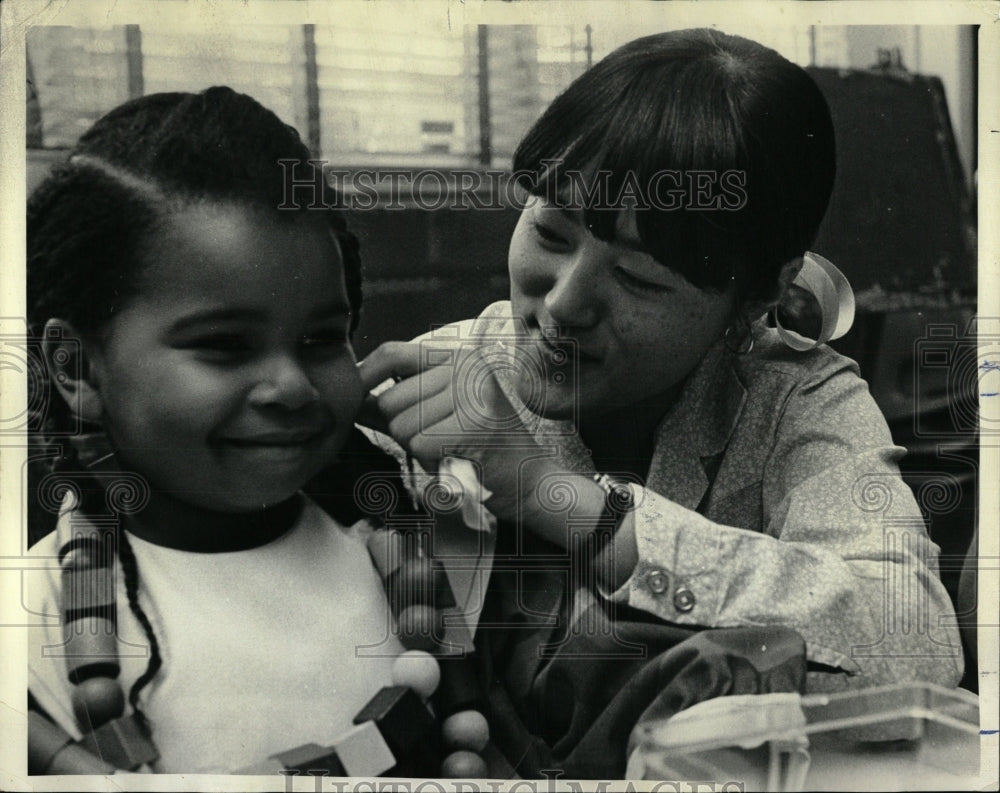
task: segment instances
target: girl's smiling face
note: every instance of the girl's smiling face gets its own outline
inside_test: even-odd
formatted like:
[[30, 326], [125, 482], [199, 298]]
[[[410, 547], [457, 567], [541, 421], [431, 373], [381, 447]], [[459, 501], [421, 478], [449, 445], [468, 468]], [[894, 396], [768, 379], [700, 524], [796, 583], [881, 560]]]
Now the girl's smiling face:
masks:
[[95, 409], [121, 464], [147, 478], [153, 490], [196, 506], [222, 512], [252, 511], [287, 499], [334, 457], [346, 439], [361, 401], [362, 391], [348, 334], [350, 312], [339, 249], [330, 232], [312, 217], [280, 222], [240, 206], [202, 202], [172, 213], [147, 243], [137, 290], [89, 347], [90, 381], [98, 400]]
[[[548, 377], [540, 412], [548, 418], [594, 417], [626, 407], [654, 402], [671, 393], [700, 361], [712, 345], [720, 343], [732, 315], [735, 289], [719, 293], [701, 290], [642, 250], [632, 210], [619, 212], [616, 240], [607, 243], [593, 236], [584, 224], [582, 210], [557, 206], [534, 196], [521, 214], [510, 245], [509, 266], [513, 315], [522, 319], [533, 342], [553, 333], [573, 343], [564, 350], [575, 360], [575, 376]], [[532, 383], [522, 383], [522, 398], [537, 406], [539, 400], [531, 398]]]

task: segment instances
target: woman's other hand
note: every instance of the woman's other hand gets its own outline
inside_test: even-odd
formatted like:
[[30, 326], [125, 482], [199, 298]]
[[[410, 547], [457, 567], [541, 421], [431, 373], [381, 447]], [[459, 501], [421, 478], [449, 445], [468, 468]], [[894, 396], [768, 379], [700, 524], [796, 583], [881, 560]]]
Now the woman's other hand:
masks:
[[484, 486], [493, 493], [487, 505], [500, 519], [515, 520], [531, 502], [537, 481], [556, 465], [518, 416], [518, 411], [502, 391], [480, 348], [472, 345], [436, 346], [429, 342], [385, 342], [358, 365], [362, 383], [369, 392], [390, 378], [396, 381], [392, 386], [368, 397], [358, 422], [386, 433], [416, 458], [427, 471], [436, 471], [440, 460], [446, 456], [468, 458], [477, 463]]
[[[571, 531], [584, 535], [594, 530], [603, 511], [605, 493], [590, 477], [561, 470], [552, 452], [538, 444], [499, 385], [480, 347], [436, 348], [427, 342], [386, 342], [359, 364], [362, 384], [370, 391], [391, 378], [396, 384], [369, 397], [358, 421], [388, 434], [419, 461], [426, 471], [435, 471], [444, 456], [464, 457], [477, 463], [484, 486], [493, 494], [485, 504], [499, 519], [519, 523], [537, 535], [568, 549]], [[616, 590], [636, 566], [636, 555], [633, 522], [630, 515], [618, 532], [614, 541], [591, 562], [598, 584]], [[565, 512], [546, 505], [538, 485], [545, 481], [550, 487], [558, 480], [559, 486], [573, 488], [574, 520], [567, 524]]]

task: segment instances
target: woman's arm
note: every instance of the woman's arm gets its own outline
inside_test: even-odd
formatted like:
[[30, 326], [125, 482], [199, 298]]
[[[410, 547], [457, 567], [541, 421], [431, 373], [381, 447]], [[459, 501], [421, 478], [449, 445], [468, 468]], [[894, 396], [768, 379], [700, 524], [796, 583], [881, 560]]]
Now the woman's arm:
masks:
[[826, 690], [918, 679], [945, 685], [956, 685], [962, 674], [962, 652], [952, 604], [937, 575], [937, 548], [928, 538], [921, 513], [910, 490], [900, 477], [897, 462], [902, 450], [892, 445], [887, 428], [865, 385], [848, 362], [812, 374], [789, 393], [763, 471], [759, 491], [751, 489], [746, 499], [760, 498], [764, 519], [761, 533], [714, 522], [647, 489], [641, 495], [634, 519], [637, 561], [630, 579], [615, 595], [632, 605], [676, 623], [721, 627], [783, 624], [796, 630], [806, 639], [809, 659], [814, 665], [809, 687]]
[[[937, 576], [937, 548], [928, 540], [920, 511], [897, 469], [900, 448], [893, 446], [884, 420], [849, 360], [839, 358], [802, 380], [779, 403], [769, 402], [760, 410], [770, 416], [780, 411], [775, 430], [755, 443], [764, 458], [758, 484], [745, 493], [744, 513], [765, 517], [757, 532], [708, 518], [649, 489], [633, 486], [637, 507], [623, 522], [613, 541], [591, 564], [598, 587], [637, 608], [674, 623], [712, 627], [779, 625], [794, 628], [805, 638], [815, 671], [809, 683], [817, 691], [917, 679], [953, 686], [961, 678], [962, 656], [952, 604]], [[446, 452], [473, 459], [493, 496], [486, 504], [501, 520], [516, 521], [563, 548], [584, 540], [597, 528], [604, 508], [604, 491], [587, 475], [567, 473], [524, 431], [466, 434], [455, 416], [450, 367], [422, 368], [416, 344], [392, 344], [381, 347], [362, 364], [362, 379], [372, 385], [391, 375], [404, 380], [377, 398], [392, 435], [430, 470]], [[571, 488], [576, 498], [570, 521], [565, 510], [549, 508], [537, 484], [558, 480]], [[509, 417], [512, 408], [499, 388], [486, 381], [478, 409]]]

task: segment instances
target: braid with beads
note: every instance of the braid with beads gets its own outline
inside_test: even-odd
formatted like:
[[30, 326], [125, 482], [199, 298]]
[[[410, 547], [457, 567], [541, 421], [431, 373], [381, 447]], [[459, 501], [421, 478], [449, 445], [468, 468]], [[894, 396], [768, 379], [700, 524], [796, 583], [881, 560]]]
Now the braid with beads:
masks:
[[[70, 322], [85, 339], [94, 339], [136, 291], [145, 241], [167, 212], [201, 201], [225, 202], [269, 212], [281, 222], [296, 222], [308, 208], [274, 211], [285, 202], [285, 173], [279, 161], [292, 160], [302, 171], [311, 155], [296, 131], [250, 97], [216, 86], [200, 93], [160, 93], [131, 100], [103, 116], [80, 139], [65, 162], [58, 164], [28, 201], [26, 278], [30, 333], [37, 339], [48, 319], [57, 317]], [[74, 446], [66, 437], [77, 420], [60, 398], [48, 398], [50, 387], [43, 368], [31, 386], [30, 404], [44, 406], [45, 415], [36, 417], [40, 430], [29, 441], [35, 450], [62, 442], [52, 466], [36, 462], [45, 455], [34, 454], [29, 470], [29, 492], [33, 497], [29, 530], [33, 542], [52, 527], [39, 507], [38, 482], [49, 471], [72, 474], [78, 483], [81, 513], [96, 514], [104, 497], [95, 477], [87, 475]], [[117, 554], [124, 578], [129, 606], [151, 645], [146, 671], [133, 683], [127, 699], [148, 733], [150, 727], [139, 705], [139, 695], [163, 665], [152, 623], [139, 602], [139, 569], [125, 530], [117, 531]], [[362, 297], [358, 241], [348, 230], [335, 192], [321, 179], [324, 209], [320, 216], [339, 244], [351, 310], [351, 332], [357, 327]]]

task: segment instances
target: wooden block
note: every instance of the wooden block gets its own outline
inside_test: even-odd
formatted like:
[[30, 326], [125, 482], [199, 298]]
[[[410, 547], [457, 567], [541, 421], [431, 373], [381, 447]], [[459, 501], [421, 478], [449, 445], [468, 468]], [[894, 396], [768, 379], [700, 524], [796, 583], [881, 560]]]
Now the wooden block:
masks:
[[340, 776], [346, 776], [344, 768], [335, 749], [331, 747], [324, 747], [314, 743], [308, 743], [274, 755], [269, 758], [279, 762], [286, 772], [292, 771], [310, 774]]
[[455, 609], [443, 611], [441, 615], [443, 629], [442, 650], [439, 656], [448, 656], [453, 655], [462, 656], [473, 653], [475, 649], [475, 644], [463, 615]]
[[131, 715], [112, 720], [103, 725], [80, 740], [77, 745], [88, 751], [117, 768], [133, 771], [145, 764], [153, 763], [159, 756], [155, 746], [146, 735], [135, 716]]
[[377, 725], [374, 721], [366, 721], [357, 725], [336, 740], [333, 746], [348, 777], [374, 777], [381, 776], [396, 767], [397, 763], [394, 755]]
[[354, 720], [355, 725], [369, 721], [375, 723], [397, 762], [396, 774], [400, 776], [429, 777], [437, 774], [437, 757], [438, 731], [433, 716], [414, 691], [408, 687], [394, 686], [381, 689], [359, 712]]

